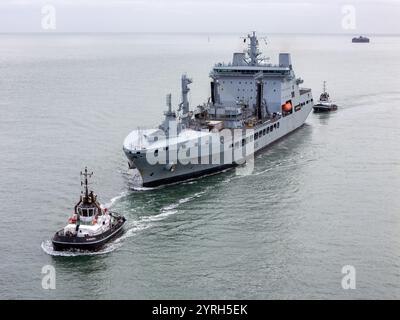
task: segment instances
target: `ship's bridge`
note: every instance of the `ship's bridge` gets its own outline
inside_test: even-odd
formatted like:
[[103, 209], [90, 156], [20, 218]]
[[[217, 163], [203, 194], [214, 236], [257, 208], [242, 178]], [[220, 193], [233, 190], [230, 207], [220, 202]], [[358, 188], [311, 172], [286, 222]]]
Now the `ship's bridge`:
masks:
[[214, 78], [220, 76], [254, 76], [273, 77], [277, 76], [279, 77], [290, 76], [292, 72], [292, 66], [290, 54], [286, 53], [279, 53], [279, 64], [271, 64], [258, 60], [254, 61], [254, 63], [249, 63], [246, 59], [244, 53], [234, 53], [233, 56], [232, 62], [227, 64], [225, 63], [219, 63], [215, 64], [211, 72], [210, 76]]
[[280, 77], [290, 75], [291, 70], [290, 67], [285, 66], [273, 65], [268, 65], [246, 66], [235, 66], [231, 64], [222, 64], [222, 63], [214, 66], [213, 70], [212, 70], [210, 75], [211, 77], [227, 75], [239, 75], [244, 76], [246, 75], [253, 76], [259, 73], [266, 76], [276, 76]]

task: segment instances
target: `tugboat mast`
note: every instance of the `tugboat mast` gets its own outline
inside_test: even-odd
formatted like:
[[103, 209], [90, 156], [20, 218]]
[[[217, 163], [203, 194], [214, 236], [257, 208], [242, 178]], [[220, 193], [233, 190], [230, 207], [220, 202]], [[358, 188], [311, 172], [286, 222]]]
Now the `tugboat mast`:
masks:
[[87, 168], [86, 166], [84, 172], [80, 172], [81, 178], [83, 175], [84, 179], [85, 180], [81, 181], [81, 186], [84, 186], [85, 194], [85, 200], [88, 201], [89, 199], [88, 181], [88, 177], [92, 177], [93, 173], [94, 172], [88, 173]]

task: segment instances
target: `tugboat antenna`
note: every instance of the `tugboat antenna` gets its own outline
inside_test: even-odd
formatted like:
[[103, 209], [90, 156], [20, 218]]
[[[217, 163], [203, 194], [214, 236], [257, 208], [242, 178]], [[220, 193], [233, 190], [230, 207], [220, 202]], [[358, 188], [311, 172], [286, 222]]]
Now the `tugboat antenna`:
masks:
[[80, 172], [81, 178], [83, 175], [84, 179], [85, 180], [81, 181], [81, 186], [84, 186], [85, 190], [85, 195], [87, 201], [89, 193], [88, 188], [88, 178], [91, 178], [93, 174], [93, 172], [89, 173], [88, 174], [87, 167], [85, 167], [85, 171], [84, 172]]

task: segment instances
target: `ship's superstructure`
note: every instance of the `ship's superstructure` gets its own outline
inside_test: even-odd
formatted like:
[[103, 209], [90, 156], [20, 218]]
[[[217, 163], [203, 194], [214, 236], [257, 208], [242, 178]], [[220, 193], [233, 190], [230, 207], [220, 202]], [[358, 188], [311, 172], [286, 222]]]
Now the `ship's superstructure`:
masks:
[[[211, 84], [211, 96], [208, 102], [198, 106], [193, 111], [189, 110], [188, 94], [191, 81], [185, 74], [181, 78], [182, 100], [176, 112], [172, 110], [171, 95], [167, 95], [167, 109], [164, 122], [156, 129], [132, 131], [125, 139], [123, 149], [129, 161], [130, 168], [137, 168], [143, 180], [143, 186], [153, 186], [182, 180], [221, 170], [243, 163], [248, 157], [299, 127], [303, 124], [312, 109], [313, 101], [311, 89], [301, 88], [303, 80], [295, 76], [289, 53], [280, 53], [278, 64], [268, 64], [259, 51], [259, 41], [254, 32], [243, 39], [248, 45], [246, 52], [234, 53], [232, 63], [217, 63], [210, 72]], [[242, 152], [236, 152], [239, 148]]]

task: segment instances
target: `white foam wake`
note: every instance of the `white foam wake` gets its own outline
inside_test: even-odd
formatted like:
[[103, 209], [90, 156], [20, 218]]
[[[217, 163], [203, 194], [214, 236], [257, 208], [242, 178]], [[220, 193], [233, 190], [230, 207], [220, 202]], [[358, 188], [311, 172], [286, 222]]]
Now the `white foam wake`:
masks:
[[119, 238], [115, 242], [117, 243], [136, 235], [139, 232], [154, 226], [156, 222], [162, 221], [173, 215], [179, 213], [178, 208], [181, 204], [186, 203], [201, 196], [207, 192], [205, 191], [201, 191], [191, 196], [180, 199], [176, 202], [165, 206], [160, 209], [160, 213], [156, 215], [146, 216], [139, 217], [139, 219], [135, 221], [130, 222], [130, 226], [124, 234]]
[[124, 193], [123, 191], [120, 195], [116, 196], [109, 200], [110, 201], [102, 205], [103, 208], [109, 208], [113, 206], [115, 202], [121, 199], [122, 198], [127, 197], [125, 196], [129, 195], [129, 192], [125, 191]]
[[115, 241], [104, 246], [101, 250], [97, 251], [55, 251], [52, 245], [51, 240], [46, 240], [41, 243], [41, 247], [44, 252], [49, 255], [54, 256], [70, 257], [81, 256], [89, 256], [106, 254], [111, 252], [115, 250], [119, 247], [119, 244]]
[[[173, 215], [178, 213], [178, 207], [183, 204], [200, 197], [208, 191], [206, 190], [202, 191], [181, 199], [171, 204], [162, 207], [159, 214], [155, 215], [139, 217], [137, 220], [130, 221], [128, 220], [124, 234], [108, 244], [105, 245], [103, 249], [95, 252], [83, 251], [55, 251], [50, 240], [43, 241], [41, 245], [44, 252], [52, 256], [61, 256], [65, 257], [98, 255], [110, 253], [120, 247], [125, 239], [129, 238], [136, 235], [141, 231], [145, 230], [154, 226], [154, 223], [162, 221]], [[103, 206], [107, 207], [111, 207], [115, 202], [129, 194], [128, 192], [124, 192], [113, 198]]]

